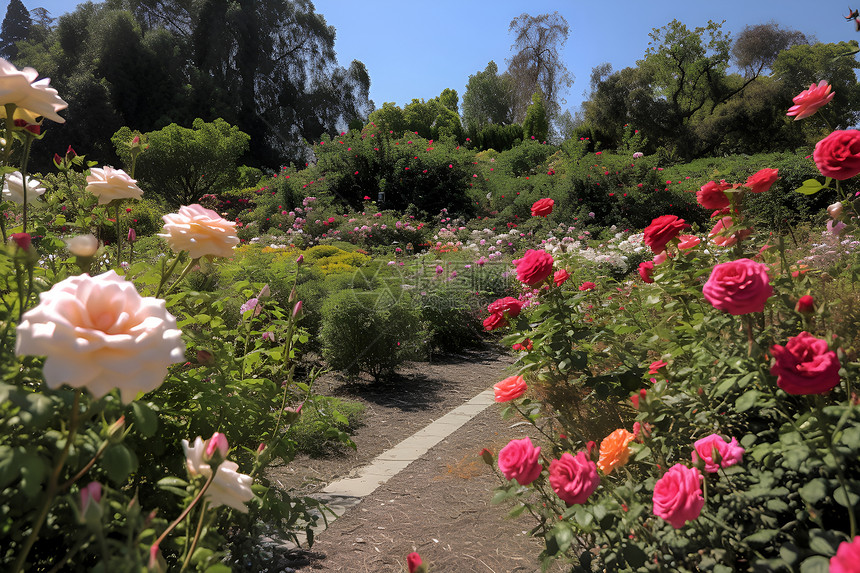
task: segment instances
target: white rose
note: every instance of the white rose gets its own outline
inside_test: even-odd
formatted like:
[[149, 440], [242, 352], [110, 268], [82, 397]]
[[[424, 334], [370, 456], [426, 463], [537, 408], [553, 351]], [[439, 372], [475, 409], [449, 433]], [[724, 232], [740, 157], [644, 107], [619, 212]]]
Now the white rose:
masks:
[[86, 190], [97, 196], [99, 205], [110, 203], [112, 200], [130, 198], [139, 200], [144, 192], [136, 185], [137, 181], [133, 179], [123, 170], [113, 168], [107, 165], [103, 168], [94, 168], [90, 170], [90, 175], [86, 176], [87, 185]]
[[[2, 199], [10, 201], [20, 205], [24, 204], [24, 192], [23, 177], [20, 171], [6, 174], [2, 191]], [[46, 190], [37, 179], [28, 176], [27, 183], [27, 193], [28, 203], [34, 198], [43, 194]]]
[[40, 304], [24, 314], [17, 328], [16, 355], [47, 355], [43, 371], [48, 388], [57, 388], [64, 384], [77, 388], [86, 388], [97, 399], [114, 389], [119, 388], [123, 402], [132, 402], [138, 393], [154, 390], [162, 384], [170, 364], [183, 361], [185, 347], [175, 319], [166, 309], [164, 300], [140, 296], [134, 285], [112, 271], [93, 277], [86, 274], [65, 279], [40, 295]]
[[843, 205], [840, 201], [827, 207], [827, 213], [832, 219], [837, 220], [841, 218], [843, 213]]
[[67, 103], [60, 98], [57, 91], [49, 86], [50, 79], [46, 78], [36, 81], [38, 74], [34, 69], [27, 67], [19, 71], [15, 66], [4, 59], [0, 58], [0, 117], [5, 117], [5, 104], [14, 103], [19, 107], [14, 117], [26, 120], [30, 123], [36, 123], [36, 117], [41, 116], [59, 123], [65, 123], [64, 119], [56, 113], [68, 107]]
[[[225, 460], [218, 466], [215, 477], [205, 493], [205, 497], [210, 503], [212, 507], [226, 505], [246, 514], [249, 508], [244, 504], [255, 497], [251, 489], [253, 477], [237, 472], [239, 466], [233, 462]], [[203, 461], [205, 446], [202, 438], [198, 436], [192, 448], [187, 440], [181, 440], [186, 457], [186, 467], [191, 476], [201, 475], [208, 479], [212, 472], [211, 467]]]
[[208, 255], [226, 257], [231, 257], [233, 253], [233, 247], [240, 243], [235, 230], [236, 223], [227, 221], [215, 212], [205, 208], [198, 204], [180, 207], [178, 213], [163, 215], [165, 223], [163, 229], [164, 233], [157, 236], [164, 238], [175, 252], [188, 251], [191, 258], [195, 259]]
[[79, 235], [66, 240], [66, 245], [69, 252], [73, 255], [80, 257], [91, 257], [95, 255], [99, 247], [99, 241], [93, 234], [87, 234], [85, 235]]

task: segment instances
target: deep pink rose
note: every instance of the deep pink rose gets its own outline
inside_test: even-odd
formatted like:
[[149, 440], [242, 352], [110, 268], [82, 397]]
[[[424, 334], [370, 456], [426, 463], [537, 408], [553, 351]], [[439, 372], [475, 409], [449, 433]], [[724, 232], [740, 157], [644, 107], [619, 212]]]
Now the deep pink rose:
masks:
[[769, 282], [769, 277], [767, 273], [767, 265], [744, 258], [715, 265], [709, 278], [703, 288], [704, 298], [715, 308], [726, 311], [733, 315], [740, 315], [763, 311], [766, 302], [773, 293], [773, 289]]
[[560, 286], [567, 281], [570, 275], [565, 269], [560, 269], [554, 273], [553, 279], [555, 286]]
[[581, 284], [579, 288], [580, 291], [590, 291], [595, 289], [597, 285], [593, 282], [587, 281]]
[[498, 467], [507, 480], [515, 480], [521, 485], [527, 485], [534, 481], [540, 475], [542, 468], [540, 461], [540, 448], [533, 445], [529, 437], [517, 440], [512, 440], [500, 450], [498, 457]]
[[795, 121], [811, 116], [821, 107], [825, 105], [831, 101], [836, 94], [831, 92], [831, 88], [826, 80], [821, 80], [818, 85], [813, 83], [808, 90], [805, 90], [793, 98], [794, 106], [790, 107], [786, 115], [793, 116]]
[[771, 370], [772, 375], [778, 376], [777, 385], [789, 394], [802, 395], [824, 393], [839, 384], [840, 378], [839, 373], [840, 363], [835, 352], [830, 350], [826, 341], [815, 337], [804, 331], [797, 336], [789, 339], [785, 346], [775, 345], [771, 347], [771, 354], [776, 360]]
[[484, 328], [488, 331], [492, 331], [496, 329], [501, 328], [508, 325], [508, 322], [503, 313], [493, 313], [484, 320], [483, 323]]
[[714, 181], [710, 181], [701, 187], [697, 194], [697, 200], [705, 209], [722, 209], [730, 205], [730, 200], [724, 191], [732, 188], [732, 185], [727, 183], [722, 179], [719, 184]]
[[504, 297], [495, 301], [488, 306], [488, 311], [493, 314], [506, 312], [509, 317], [515, 317], [520, 314], [522, 306], [522, 302], [514, 297]]
[[804, 314], [811, 314], [815, 312], [815, 308], [814, 299], [811, 295], [805, 295], [800, 298], [796, 304], [795, 309], [798, 312]]
[[778, 169], [772, 169], [766, 168], [761, 170], [749, 177], [744, 186], [748, 188], [754, 193], [760, 193], [768, 191], [778, 177]]
[[682, 230], [691, 227], [684, 220], [672, 215], [664, 215], [654, 219], [650, 225], [644, 229], [644, 236], [643, 241], [646, 246], [649, 246], [654, 254], [658, 254], [665, 250], [666, 245], [672, 240], [678, 236]]
[[657, 374], [661, 368], [665, 368], [668, 364], [662, 360], [658, 360], [651, 363], [649, 367], [649, 374]]
[[552, 274], [553, 257], [545, 251], [541, 250], [534, 250], [530, 249], [525, 252], [523, 258], [512, 261], [517, 269], [517, 277], [519, 281], [531, 286], [538, 284]]
[[423, 563], [422, 559], [418, 552], [413, 552], [407, 555], [407, 565], [409, 573], [416, 573], [418, 569]]
[[860, 573], [860, 536], [856, 536], [852, 542], [845, 541], [841, 543], [838, 548], [835, 556], [831, 558], [829, 573]]
[[496, 402], [507, 402], [521, 397], [527, 389], [527, 385], [522, 376], [515, 375], [507, 378], [494, 385], [494, 398]]
[[571, 505], [585, 503], [588, 498], [596, 489], [600, 482], [595, 463], [590, 460], [586, 452], [581, 451], [574, 456], [566, 452], [562, 454], [561, 458], [552, 460], [549, 469], [549, 481], [552, 488], [561, 499]]
[[837, 130], [816, 144], [813, 154], [813, 159], [822, 175], [841, 181], [852, 177], [860, 173], [860, 130]]
[[653, 271], [654, 265], [653, 261], [647, 261], [640, 263], [638, 269], [640, 276], [645, 283], [653, 283], [652, 275]]
[[692, 460], [695, 465], [700, 460], [705, 463], [704, 470], [710, 473], [717, 473], [720, 467], [725, 468], [735, 465], [740, 462], [745, 451], [738, 443], [736, 438], [732, 437], [730, 442], [726, 442], [723, 438], [716, 434], [712, 434], [694, 442], [694, 451], [692, 454]]
[[554, 204], [554, 200], [549, 198], [542, 198], [535, 202], [531, 208], [531, 212], [532, 216], [540, 216], [545, 217], [552, 213]]
[[684, 526], [687, 521], [695, 520], [699, 515], [704, 505], [704, 500], [701, 489], [702, 476], [697, 468], [689, 468], [679, 463], [671, 468], [655, 483], [653, 497], [653, 510], [655, 515], [667, 521], [676, 529]]

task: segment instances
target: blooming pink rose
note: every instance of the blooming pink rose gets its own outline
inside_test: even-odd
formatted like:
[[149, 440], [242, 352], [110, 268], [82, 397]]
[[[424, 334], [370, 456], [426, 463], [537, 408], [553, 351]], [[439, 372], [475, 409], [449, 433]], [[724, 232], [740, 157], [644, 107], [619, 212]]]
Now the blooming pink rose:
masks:
[[695, 520], [699, 515], [704, 505], [704, 500], [701, 489], [702, 476], [697, 468], [689, 468], [679, 463], [670, 468], [655, 484], [653, 495], [653, 511], [655, 515], [667, 521], [676, 529], [684, 526], [687, 521]]
[[744, 448], [740, 447], [736, 438], [732, 437], [730, 442], [726, 442], [723, 438], [716, 434], [712, 434], [704, 438], [697, 440], [694, 444], [694, 451], [692, 454], [692, 462], [697, 465], [700, 459], [704, 462], [705, 471], [712, 473], [716, 473], [720, 467], [725, 468], [732, 466], [740, 462], [745, 451]]
[[655, 266], [656, 265], [660, 265], [666, 261], [668, 257], [668, 252], [666, 251], [662, 251], [662, 252], [654, 256], [652, 260]]
[[840, 380], [839, 371], [841, 365], [835, 352], [830, 350], [826, 341], [815, 337], [804, 331], [797, 336], [789, 339], [785, 346], [775, 345], [771, 347], [771, 354], [776, 360], [771, 370], [772, 375], [778, 376], [777, 385], [789, 394], [801, 395], [812, 394], [821, 394], [838, 385]]
[[225, 257], [231, 257], [233, 253], [233, 247], [239, 244], [239, 240], [236, 234], [236, 223], [225, 220], [215, 212], [198, 204], [180, 207], [179, 212], [162, 216], [165, 223], [163, 229], [164, 233], [157, 236], [164, 238], [175, 252], [188, 251], [191, 258], [196, 259], [207, 255]]
[[773, 289], [769, 282], [769, 277], [767, 273], [767, 265], [744, 258], [715, 265], [709, 278], [703, 288], [704, 298], [715, 308], [726, 311], [733, 315], [740, 315], [763, 311], [766, 302], [773, 293]]
[[565, 269], [560, 269], [554, 273], [553, 281], [556, 286], [560, 286], [567, 281], [570, 275]]
[[714, 181], [710, 181], [701, 187], [697, 194], [697, 200], [705, 209], [722, 209], [730, 205], [730, 200], [724, 191], [732, 188], [732, 185], [727, 183], [722, 179], [719, 184]]
[[597, 285], [593, 282], [587, 281], [581, 284], [579, 288], [580, 291], [590, 291], [595, 289]]
[[731, 216], [725, 216], [720, 218], [709, 233], [710, 240], [716, 245], [722, 247], [729, 247], [746, 238], [753, 232], [751, 228], [735, 230], [730, 236], [727, 231], [734, 225], [733, 220]]
[[515, 317], [520, 314], [522, 306], [522, 302], [514, 297], [504, 297], [495, 301], [488, 306], [488, 311], [493, 314], [506, 312], [509, 317]]
[[552, 212], [554, 204], [554, 200], [549, 198], [542, 198], [535, 202], [531, 208], [531, 212], [532, 216], [540, 216], [544, 217], [548, 216]]
[[43, 369], [44, 378], [49, 388], [55, 389], [65, 384], [77, 388], [87, 388], [96, 399], [115, 388], [119, 388], [122, 401], [129, 404], [139, 393], [152, 391], [163, 383], [169, 365], [184, 360], [185, 347], [176, 320], [166, 309], [164, 300], [140, 296], [133, 284], [111, 270], [94, 278], [86, 274], [67, 278], [41, 294], [39, 304], [25, 313], [17, 329], [16, 355], [48, 356]]
[[754, 193], [760, 193], [768, 191], [778, 177], [778, 169], [772, 169], [766, 168], [761, 170], [749, 177], [744, 186], [749, 188]]
[[563, 453], [560, 459], [555, 459], [550, 462], [549, 475], [549, 481], [552, 488], [561, 499], [571, 505], [585, 503], [588, 498], [596, 489], [601, 481], [597, 471], [596, 464], [590, 460], [586, 452], [580, 451], [574, 456], [567, 452]]
[[521, 397], [527, 389], [527, 385], [522, 376], [516, 375], [507, 378], [494, 385], [494, 398], [496, 402], [507, 402]]
[[533, 286], [543, 281], [552, 273], [553, 257], [545, 251], [528, 249], [522, 258], [513, 261], [517, 269], [517, 277], [519, 281], [531, 286]]
[[491, 313], [483, 322], [484, 329], [488, 331], [492, 331], [503, 327], [508, 325], [508, 322], [504, 314], [499, 312], [500, 313]]
[[860, 173], [860, 130], [840, 130], [834, 131], [816, 144], [813, 154], [813, 159], [822, 175], [841, 181], [852, 177]]
[[653, 261], [647, 261], [640, 263], [638, 269], [640, 276], [645, 283], [653, 283], [652, 275], [653, 271], [654, 265]]
[[806, 118], [814, 114], [818, 109], [831, 101], [836, 94], [831, 92], [832, 86], [830, 86], [826, 80], [821, 80], [818, 85], [813, 83], [808, 90], [805, 90], [793, 98], [794, 106], [790, 107], [786, 115], [789, 116], [795, 116], [794, 121]]
[[517, 440], [512, 440], [500, 450], [498, 457], [498, 467], [507, 480], [515, 480], [521, 485], [527, 485], [534, 481], [541, 473], [542, 467], [539, 461], [541, 448], [533, 445], [529, 437]]
[[835, 556], [831, 558], [829, 573], [860, 573], [860, 536], [856, 536], [852, 542], [845, 541], [840, 544], [838, 548]]
[[691, 227], [684, 220], [672, 215], [664, 215], [654, 219], [650, 225], [644, 229], [643, 243], [651, 248], [653, 253], [657, 254], [665, 250], [666, 246], [669, 242], [677, 237], [682, 230]]
[[678, 248], [681, 250], [687, 250], [692, 248], [700, 244], [701, 240], [697, 236], [693, 235], [679, 235], [679, 241]]

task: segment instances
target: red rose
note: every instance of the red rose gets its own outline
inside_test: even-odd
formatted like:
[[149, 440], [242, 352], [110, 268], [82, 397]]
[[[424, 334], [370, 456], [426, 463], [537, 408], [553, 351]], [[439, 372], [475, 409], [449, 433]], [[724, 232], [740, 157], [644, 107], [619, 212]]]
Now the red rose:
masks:
[[554, 273], [553, 281], [556, 286], [561, 286], [570, 276], [568, 272], [564, 269], [560, 269]]
[[581, 284], [579, 288], [580, 291], [590, 291], [595, 289], [597, 285], [593, 282], [587, 281]]
[[483, 326], [487, 331], [491, 331], [508, 325], [508, 321], [503, 313], [499, 312], [500, 313], [493, 313], [483, 321]]
[[549, 198], [542, 198], [537, 201], [532, 205], [531, 212], [532, 216], [540, 216], [544, 217], [548, 216], [552, 212], [554, 204], [554, 200]]
[[640, 262], [638, 269], [640, 276], [644, 282], [649, 284], [654, 282], [651, 276], [653, 272], [654, 265], [653, 261], [646, 261], [641, 263]]
[[702, 289], [705, 299], [717, 309], [724, 310], [733, 315], [741, 315], [756, 312], [762, 312], [766, 302], [773, 293], [773, 289], [769, 282], [769, 276], [767, 272], [767, 265], [744, 258], [715, 265], [709, 278]]
[[494, 385], [494, 398], [496, 402], [507, 402], [521, 397], [527, 389], [527, 385], [522, 376], [515, 375], [507, 378]]
[[657, 374], [660, 369], [665, 367], [669, 364], [661, 360], [658, 360], [651, 363], [649, 369], [649, 374]]
[[839, 374], [840, 364], [835, 352], [829, 350], [827, 342], [802, 331], [798, 336], [789, 339], [785, 346], [777, 345], [772, 346], [771, 353], [776, 360], [771, 370], [772, 375], [778, 376], [777, 385], [789, 394], [802, 395], [824, 393], [839, 384], [840, 378]]
[[530, 286], [534, 286], [547, 278], [552, 273], [553, 257], [545, 251], [541, 250], [530, 250], [525, 251], [524, 257], [513, 261], [517, 268], [517, 276], [518, 280]]
[[658, 254], [665, 250], [666, 245], [672, 240], [678, 236], [682, 230], [690, 227], [684, 220], [672, 215], [665, 215], [655, 218], [650, 225], [645, 228], [643, 241], [646, 246], [650, 246], [654, 254]]
[[803, 295], [798, 301], [795, 307], [796, 311], [803, 314], [811, 314], [815, 311], [814, 302], [814, 298], [810, 295]]
[[575, 457], [567, 452], [563, 453], [560, 459], [554, 459], [550, 462], [549, 473], [549, 481], [552, 488], [561, 499], [571, 505], [585, 503], [590, 495], [595, 491], [601, 480], [597, 473], [595, 463], [589, 459], [586, 452], [580, 450]]
[[749, 177], [744, 186], [750, 188], [751, 192], [755, 193], [759, 193], [768, 191], [778, 177], [778, 169], [770, 169], [766, 168], [761, 170]]
[[727, 183], [722, 179], [718, 185], [715, 181], [710, 181], [701, 187], [697, 194], [697, 200], [704, 208], [711, 209], [722, 209], [730, 205], [730, 200], [724, 191], [732, 188], [732, 185]]
[[488, 311], [492, 314], [496, 314], [507, 313], [507, 317], [515, 317], [520, 314], [522, 306], [522, 302], [514, 297], [505, 297], [495, 301], [488, 306]]
[[860, 130], [837, 130], [816, 144], [813, 154], [813, 158], [820, 172], [826, 177], [830, 177], [837, 180], [843, 180], [848, 179], [860, 173]]

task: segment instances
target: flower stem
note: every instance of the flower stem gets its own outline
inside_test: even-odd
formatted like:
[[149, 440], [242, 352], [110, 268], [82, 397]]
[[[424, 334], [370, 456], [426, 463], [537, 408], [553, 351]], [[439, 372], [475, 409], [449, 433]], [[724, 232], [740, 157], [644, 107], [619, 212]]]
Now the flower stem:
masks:
[[203, 497], [206, 491], [214, 480], [214, 478], [217, 473], [217, 468], [212, 469], [210, 475], [202, 488], [198, 494], [176, 519], [168, 527], [158, 538], [153, 545], [160, 546], [161, 543], [173, 529], [179, 525], [188, 515], [191, 511]]
[[[199, 258], [195, 259], [191, 259], [181, 273], [177, 279], [169, 289], [164, 293], [163, 297], [165, 297], [173, 291], [173, 290], [185, 277], [198, 262]], [[173, 269], [171, 267], [171, 274]]]
[[180, 570], [180, 573], [185, 570], [188, 565], [195, 550], [200, 537], [206, 515], [207, 503], [204, 501], [200, 511], [200, 516], [197, 527], [196, 532], [190, 547], [187, 552], [186, 557]]
[[38, 537], [42, 526], [46, 519], [55, 496], [58, 490], [58, 481], [77, 431], [79, 403], [82, 390], [77, 388], [75, 391], [68, 433], [64, 447], [55, 465], [45, 492], [42, 506], [34, 523], [32, 531], [26, 540], [12, 571], [17, 572], [23, 571], [27, 557]]
[[122, 250], [121, 229], [121, 225], [119, 211], [119, 201], [117, 201], [115, 205], [115, 220], [117, 239], [117, 252], [116, 267], [119, 268], [120, 266]]

